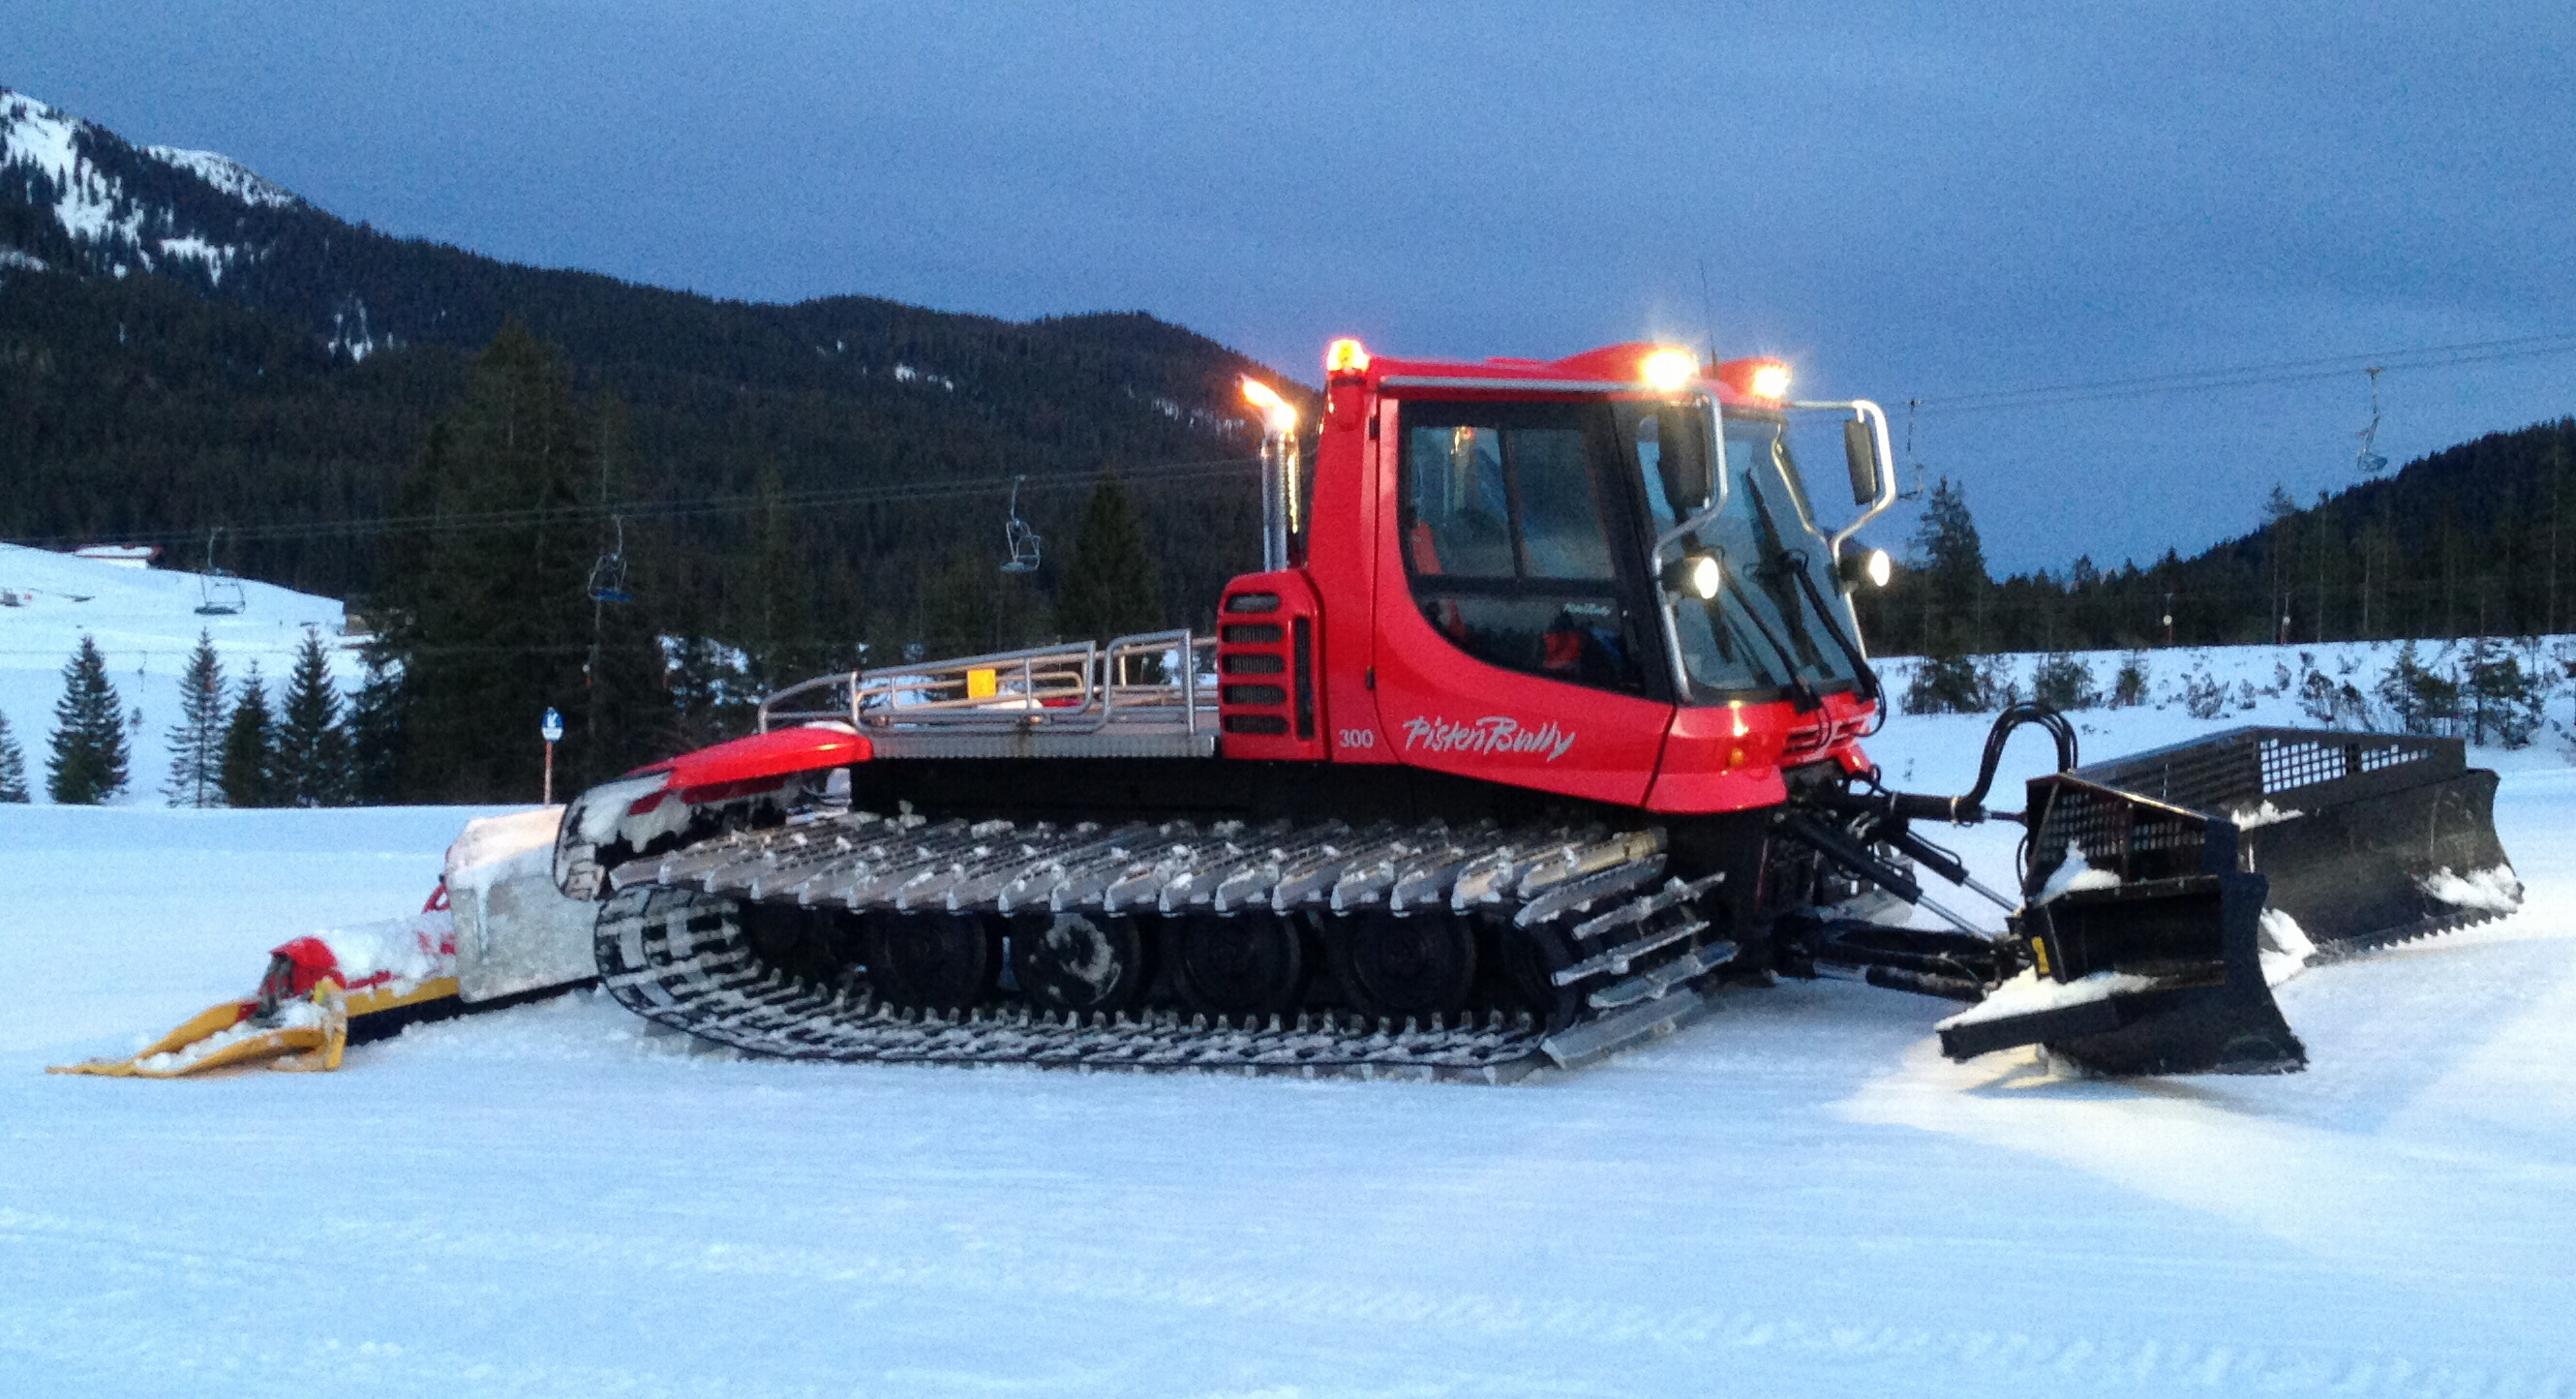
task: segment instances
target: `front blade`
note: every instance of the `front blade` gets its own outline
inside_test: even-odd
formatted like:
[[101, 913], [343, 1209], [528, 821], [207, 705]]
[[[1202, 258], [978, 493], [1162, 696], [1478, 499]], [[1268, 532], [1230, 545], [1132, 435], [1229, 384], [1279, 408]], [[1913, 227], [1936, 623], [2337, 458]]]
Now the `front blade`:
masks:
[[1940, 1024], [1943, 1051], [1953, 1060], [2034, 1042], [2094, 1073], [2113, 1075], [2294, 1072], [2306, 1066], [2305, 1049], [2282, 1016], [2264, 978], [2260, 942], [2266, 882], [2259, 876], [2227, 874], [2184, 877], [2071, 893], [2026, 908], [2016, 921], [2037, 965], [1975, 1007]]
[[[2269, 876], [2271, 906], [2291, 916], [2322, 953], [2350, 952], [2441, 932], [2511, 913], [2520, 906], [2521, 888], [2493, 825], [2496, 773], [2468, 767], [2461, 739], [2248, 727], [2082, 769], [2082, 778], [2237, 825], [2240, 869]], [[2055, 859], [2057, 849], [2041, 841], [2033, 859]]]

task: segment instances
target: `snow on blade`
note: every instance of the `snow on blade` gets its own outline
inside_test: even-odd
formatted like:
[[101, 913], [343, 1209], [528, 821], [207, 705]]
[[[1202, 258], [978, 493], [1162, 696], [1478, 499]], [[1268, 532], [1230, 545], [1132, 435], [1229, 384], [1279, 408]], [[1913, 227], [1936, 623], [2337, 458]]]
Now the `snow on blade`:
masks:
[[173, 1072], [201, 1062], [234, 1045], [278, 1031], [319, 1027], [326, 1018], [325, 1007], [309, 999], [296, 999], [281, 1003], [272, 1017], [265, 1021], [247, 1020], [179, 1048], [139, 1060], [136, 1067], [155, 1073]]
[[2002, 983], [1980, 1003], [1938, 1022], [1936, 1028], [1941, 1030], [2105, 1000], [2120, 994], [2150, 989], [2157, 983], [2150, 977], [2104, 970], [2065, 984], [2042, 977], [2032, 968]]
[[2505, 914], [2515, 913], [2521, 906], [2525, 889], [2510, 865], [2500, 865], [2489, 869], [2474, 870], [2462, 878], [2445, 866], [2421, 882], [2423, 889], [2433, 898], [2456, 907]]
[[2307, 814], [2299, 809], [2282, 810], [2266, 797], [2259, 807], [2232, 812], [2228, 819], [2241, 830], [2248, 830], [2301, 818]]
[[2122, 881], [2115, 872], [2095, 869], [2089, 865], [2077, 845], [2071, 842], [2067, 846], [2064, 860], [2052, 874], [2031, 902], [2043, 905], [2067, 893], [2119, 887]]
[[2279, 909], [2266, 907], [2260, 915], [2259, 954], [2267, 987], [2277, 987], [2300, 973], [2315, 959], [2317, 948], [2293, 916]]

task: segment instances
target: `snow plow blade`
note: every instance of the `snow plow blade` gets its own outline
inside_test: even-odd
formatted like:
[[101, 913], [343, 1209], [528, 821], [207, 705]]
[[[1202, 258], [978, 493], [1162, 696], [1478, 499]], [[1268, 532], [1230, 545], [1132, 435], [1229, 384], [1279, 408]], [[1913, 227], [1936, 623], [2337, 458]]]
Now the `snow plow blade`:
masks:
[[[2012, 922], [2031, 967], [1938, 1028], [1944, 1052], [1954, 1060], [2034, 1042], [2093, 1072], [2111, 1075], [2290, 1072], [2305, 1067], [2306, 1052], [2273, 1000], [2265, 964], [2267, 878], [2241, 869], [2236, 825], [2066, 773], [2035, 779], [2030, 784], [2031, 865], [2025, 876], [2025, 904]], [[2304, 953], [2294, 947], [2274, 960], [2287, 973], [2286, 959]], [[2271, 935], [2295, 942], [2296, 934], [2276, 927]]]
[[[2270, 907], [2291, 917], [2321, 953], [2331, 956], [2447, 931], [2515, 912], [2523, 893], [2492, 822], [2497, 774], [2468, 767], [2461, 739], [2250, 727], [2077, 770], [2077, 777], [2230, 823], [2238, 827], [2238, 869], [2268, 877]], [[2062, 851], [2064, 842], [2039, 831], [2033, 851]]]

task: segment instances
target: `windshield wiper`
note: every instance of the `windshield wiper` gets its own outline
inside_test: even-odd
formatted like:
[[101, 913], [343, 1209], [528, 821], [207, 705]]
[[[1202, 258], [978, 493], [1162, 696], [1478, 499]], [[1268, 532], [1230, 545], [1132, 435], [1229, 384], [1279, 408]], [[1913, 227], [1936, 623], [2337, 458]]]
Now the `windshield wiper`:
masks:
[[1854, 640], [1846, 636], [1814, 581], [1804, 552], [1783, 549], [1778, 556], [1778, 563], [1794, 574], [1829, 635], [1854, 665], [1856, 677], [1865, 688], [1869, 700], [1874, 704], [1883, 698], [1882, 684]]
[[1803, 713], [1821, 707], [1822, 701], [1809, 681], [1799, 673], [1799, 663], [1795, 654], [1741, 592], [1741, 585], [1722, 548], [1710, 553], [1720, 572], [1719, 596], [1732, 599], [1738, 614], [1751, 622], [1758, 633], [1778, 657], [1796, 708]]

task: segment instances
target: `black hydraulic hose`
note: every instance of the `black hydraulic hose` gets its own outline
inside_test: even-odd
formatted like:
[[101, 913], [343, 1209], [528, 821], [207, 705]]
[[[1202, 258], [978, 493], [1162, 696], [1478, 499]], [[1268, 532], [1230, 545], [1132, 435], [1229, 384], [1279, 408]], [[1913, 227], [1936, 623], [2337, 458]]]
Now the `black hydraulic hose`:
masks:
[[[2059, 771], [2070, 771], [2079, 764], [2078, 741], [2071, 722], [2052, 708], [2032, 702], [2018, 702], [2002, 710], [1987, 736], [1977, 779], [1970, 791], [1957, 797], [1898, 792], [1881, 792], [1866, 796], [1854, 795], [1834, 804], [1848, 809], [1869, 810], [1894, 818], [1936, 820], [1970, 825], [1988, 819], [1985, 800], [1994, 783], [2007, 742], [2015, 730], [2028, 724], [2045, 728], [2055, 741]], [[1939, 870], [1940, 864], [1916, 854], [1916, 859]]]
[[1998, 716], [1987, 737], [1976, 784], [1962, 801], [1980, 810], [1996, 776], [2007, 741], [2014, 730], [2028, 723], [2046, 728], [2055, 740], [2059, 772], [2071, 771], [2079, 765], [2078, 740], [2071, 722], [2062, 714], [2047, 705], [2026, 701], [2007, 706]]

